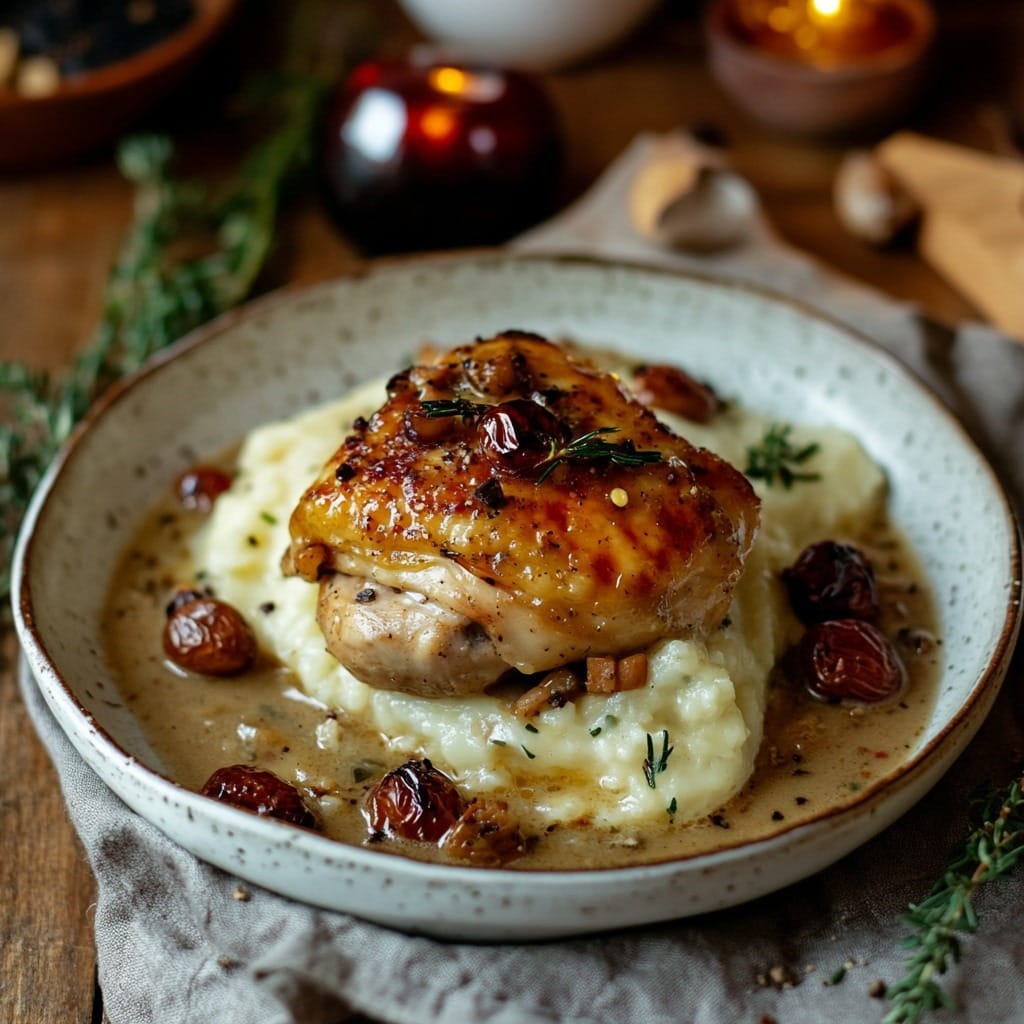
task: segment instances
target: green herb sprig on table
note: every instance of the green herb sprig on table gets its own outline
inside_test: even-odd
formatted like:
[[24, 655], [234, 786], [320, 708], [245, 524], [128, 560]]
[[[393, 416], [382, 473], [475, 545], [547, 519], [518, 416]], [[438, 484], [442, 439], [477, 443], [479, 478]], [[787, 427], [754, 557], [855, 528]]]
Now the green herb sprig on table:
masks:
[[[135, 136], [124, 141], [117, 152], [121, 171], [135, 186], [134, 214], [106, 287], [101, 320], [91, 343], [61, 375], [33, 370], [19, 362], [0, 362], [0, 399], [8, 412], [0, 426], [0, 595], [5, 607], [10, 585], [9, 568], [16, 533], [31, 496], [53, 457], [96, 398], [114, 381], [140, 367], [154, 352], [247, 298], [271, 250], [281, 196], [294, 173], [308, 163], [323, 87], [318, 79], [292, 74], [269, 77], [257, 98], [277, 123], [275, 130], [252, 149], [223, 195], [211, 197], [195, 183], [178, 180], [173, 176], [174, 146], [165, 136]], [[175, 255], [185, 242], [204, 245], [204, 255], [182, 259]]]
[[906, 919], [915, 931], [903, 943], [913, 951], [906, 961], [907, 974], [886, 992], [892, 1006], [882, 1024], [918, 1024], [930, 1010], [955, 1007], [953, 1001], [937, 980], [961, 955], [960, 934], [976, 932], [979, 923], [972, 904], [973, 896], [982, 885], [996, 880], [1010, 872], [1024, 856], [1024, 777], [1022, 773], [1003, 790], [981, 794], [972, 799], [975, 825], [964, 841], [953, 850], [945, 872], [925, 901], [910, 907]]
[[744, 472], [747, 477], [762, 479], [770, 486], [778, 479], [787, 490], [797, 481], [812, 481], [820, 479], [820, 474], [800, 471], [794, 468], [804, 463], [821, 449], [816, 442], [796, 449], [788, 440], [792, 429], [790, 425], [775, 424], [770, 427], [760, 444], [747, 449], [747, 465]]

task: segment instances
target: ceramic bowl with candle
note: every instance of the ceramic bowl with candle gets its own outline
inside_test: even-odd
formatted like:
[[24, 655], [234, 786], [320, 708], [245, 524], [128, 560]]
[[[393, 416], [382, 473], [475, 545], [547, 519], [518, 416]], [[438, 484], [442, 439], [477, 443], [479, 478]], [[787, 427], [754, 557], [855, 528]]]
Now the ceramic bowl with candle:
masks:
[[794, 133], [832, 135], [878, 129], [895, 123], [916, 100], [924, 83], [928, 57], [934, 34], [934, 15], [926, 0], [713, 0], [706, 21], [711, 68], [720, 84], [737, 104], [766, 124]]

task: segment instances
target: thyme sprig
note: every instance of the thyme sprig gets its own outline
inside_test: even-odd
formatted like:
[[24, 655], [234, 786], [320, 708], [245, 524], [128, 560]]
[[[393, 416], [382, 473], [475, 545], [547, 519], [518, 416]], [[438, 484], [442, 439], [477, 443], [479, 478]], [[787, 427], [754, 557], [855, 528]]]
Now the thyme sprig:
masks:
[[655, 759], [653, 735], [646, 733], [647, 755], [643, 763], [643, 768], [648, 787], [656, 789], [656, 776], [667, 769], [668, 760], [675, 747], [669, 747], [669, 734], [667, 730], [662, 730], [662, 750], [660, 755]]
[[747, 447], [747, 465], [743, 472], [750, 478], [764, 479], [770, 487], [778, 479], [787, 490], [797, 481], [812, 481], [820, 479], [820, 474], [803, 472], [792, 468], [804, 463], [820, 450], [820, 445], [814, 442], [798, 449], [790, 443], [789, 438], [792, 429], [791, 425], [772, 424], [759, 445]]
[[917, 1024], [930, 1010], [954, 1007], [954, 1002], [936, 979], [961, 958], [960, 934], [976, 932], [979, 923], [972, 902], [974, 895], [983, 884], [994, 881], [1010, 872], [1024, 856], [1024, 774], [1020, 774], [1003, 790], [983, 792], [972, 799], [975, 825], [968, 835], [952, 852], [944, 874], [921, 904], [911, 905], [905, 919], [915, 930], [903, 943], [913, 951], [907, 959], [905, 976], [886, 991], [891, 1007], [882, 1024]]
[[[211, 197], [200, 185], [174, 177], [174, 146], [166, 136], [152, 135], [127, 138], [118, 149], [118, 165], [135, 190], [133, 219], [107, 282], [101, 319], [92, 341], [63, 375], [34, 370], [19, 362], [0, 362], [0, 395], [7, 414], [0, 426], [0, 594], [5, 606], [10, 584], [9, 566], [18, 527], [31, 496], [50, 462], [95, 399], [114, 381], [140, 367], [150, 356], [184, 334], [243, 300], [250, 292], [272, 246], [279, 204], [287, 182], [311, 158], [313, 134], [323, 87], [318, 79], [296, 74], [274, 75], [256, 98], [277, 123], [275, 130], [251, 151], [223, 195]], [[195, 252], [201, 243], [202, 256], [177, 256], [185, 247]]]
[[552, 441], [549, 455], [539, 464], [545, 467], [536, 481], [538, 485], [544, 482], [561, 463], [572, 460], [606, 460], [617, 466], [632, 467], [660, 462], [662, 458], [661, 452], [656, 450], [638, 450], [630, 440], [616, 444], [602, 440], [602, 436], [619, 432], [619, 427], [599, 427], [576, 438], [560, 448]]

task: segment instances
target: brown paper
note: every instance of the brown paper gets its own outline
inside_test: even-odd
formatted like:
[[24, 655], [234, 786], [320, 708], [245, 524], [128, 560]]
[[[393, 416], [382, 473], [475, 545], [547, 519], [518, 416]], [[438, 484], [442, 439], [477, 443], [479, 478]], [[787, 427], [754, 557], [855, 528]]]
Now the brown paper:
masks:
[[1024, 341], [1024, 163], [991, 155], [909, 133], [897, 133], [877, 147], [878, 158], [919, 204], [924, 214], [917, 245], [923, 258], [985, 313], [997, 326]]

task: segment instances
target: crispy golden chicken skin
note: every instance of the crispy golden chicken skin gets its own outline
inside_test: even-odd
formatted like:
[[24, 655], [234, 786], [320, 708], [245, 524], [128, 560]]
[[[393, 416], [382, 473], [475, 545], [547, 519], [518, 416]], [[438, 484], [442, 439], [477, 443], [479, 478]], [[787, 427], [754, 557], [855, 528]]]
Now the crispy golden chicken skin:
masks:
[[332, 654], [366, 684], [434, 696], [479, 692], [510, 667], [525, 673], [547, 670], [588, 656], [625, 654], [642, 649], [661, 638], [711, 630], [723, 619], [757, 530], [760, 505], [747, 480], [730, 465], [671, 432], [625, 391], [616, 377], [534, 334], [510, 332], [444, 353], [431, 365], [415, 366], [390, 380], [387, 400], [368, 422], [360, 421], [297, 505], [290, 522], [292, 541], [283, 561], [285, 572], [321, 584], [318, 620]]

